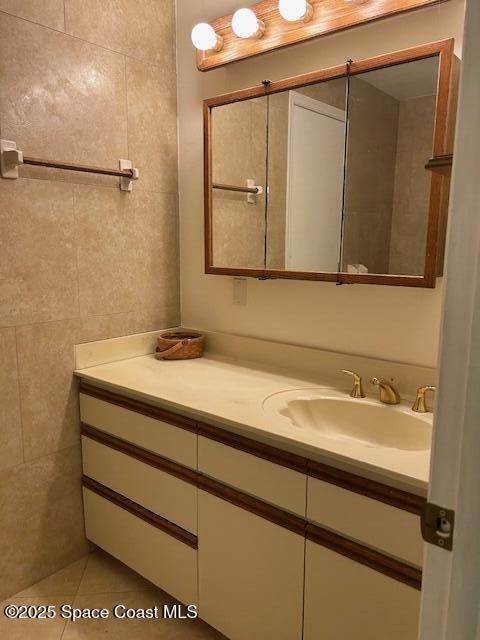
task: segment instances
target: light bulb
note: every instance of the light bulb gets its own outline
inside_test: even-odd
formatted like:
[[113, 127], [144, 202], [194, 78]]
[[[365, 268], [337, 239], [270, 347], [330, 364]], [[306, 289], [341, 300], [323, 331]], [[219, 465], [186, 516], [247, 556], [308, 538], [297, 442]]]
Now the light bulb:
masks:
[[200, 23], [195, 25], [191, 33], [191, 38], [193, 43], [196, 48], [202, 51], [206, 51], [211, 50], [220, 51], [223, 45], [223, 38], [217, 34], [211, 25], [207, 23]]
[[313, 6], [306, 0], [279, 0], [279, 5], [278, 7], [280, 15], [286, 20], [292, 22], [301, 20], [307, 22], [311, 19], [313, 12]]
[[232, 29], [236, 36], [243, 38], [258, 38], [262, 37], [265, 30], [265, 25], [262, 21], [258, 19], [254, 12], [251, 9], [243, 8], [235, 12], [232, 19]]

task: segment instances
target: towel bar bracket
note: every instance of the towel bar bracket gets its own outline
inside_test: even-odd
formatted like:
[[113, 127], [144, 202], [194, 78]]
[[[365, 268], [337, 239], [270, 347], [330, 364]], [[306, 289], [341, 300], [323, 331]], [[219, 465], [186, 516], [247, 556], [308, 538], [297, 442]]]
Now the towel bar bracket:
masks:
[[17, 149], [15, 141], [5, 140], [1, 139], [0, 142], [0, 165], [1, 177], [9, 179], [16, 179], [19, 177], [18, 170], [19, 165], [23, 164], [23, 152]]
[[128, 191], [132, 191], [133, 180], [137, 180], [139, 176], [139, 170], [136, 168], [134, 168], [132, 162], [129, 160], [124, 159], [120, 159], [119, 164], [120, 171], [131, 170], [131, 176], [122, 176], [120, 179], [120, 190], [130, 192]]

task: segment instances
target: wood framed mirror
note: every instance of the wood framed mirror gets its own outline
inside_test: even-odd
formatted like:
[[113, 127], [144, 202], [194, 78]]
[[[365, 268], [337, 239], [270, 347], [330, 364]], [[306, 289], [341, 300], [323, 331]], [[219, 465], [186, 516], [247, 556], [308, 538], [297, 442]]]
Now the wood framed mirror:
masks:
[[268, 278], [279, 278], [433, 288], [442, 270], [452, 151], [459, 61], [453, 56], [453, 40], [447, 40], [346, 64], [208, 99], [204, 104], [205, 270], [209, 274]]

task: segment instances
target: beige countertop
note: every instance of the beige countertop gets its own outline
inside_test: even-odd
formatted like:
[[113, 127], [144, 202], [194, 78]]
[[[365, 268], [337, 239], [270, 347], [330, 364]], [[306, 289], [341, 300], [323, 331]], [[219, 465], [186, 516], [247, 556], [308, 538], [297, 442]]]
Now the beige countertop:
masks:
[[[203, 358], [186, 361], [160, 361], [150, 354], [79, 369], [75, 372], [78, 377], [103, 387], [213, 424], [295, 453], [422, 495], [426, 495], [429, 473], [430, 451], [408, 451], [384, 447], [371, 447], [353, 439], [335, 440], [308, 429], [302, 429], [272, 408], [272, 404], [268, 399], [282, 392], [298, 389], [335, 389], [338, 395], [348, 397], [349, 381], [339, 376], [314, 375], [268, 364], [262, 364], [216, 354], [208, 354]], [[385, 429], [388, 429], [388, 412], [391, 408], [385, 405]], [[377, 398], [377, 392], [368, 390], [371, 399]]]

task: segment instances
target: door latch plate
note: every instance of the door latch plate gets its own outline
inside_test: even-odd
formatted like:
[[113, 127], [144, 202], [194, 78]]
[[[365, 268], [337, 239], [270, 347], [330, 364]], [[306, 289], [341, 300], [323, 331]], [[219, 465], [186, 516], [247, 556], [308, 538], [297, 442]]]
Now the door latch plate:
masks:
[[453, 547], [453, 540], [455, 517], [455, 511], [427, 502], [423, 508], [421, 519], [421, 526], [422, 536], [425, 541], [429, 543], [447, 550], [451, 551]]

